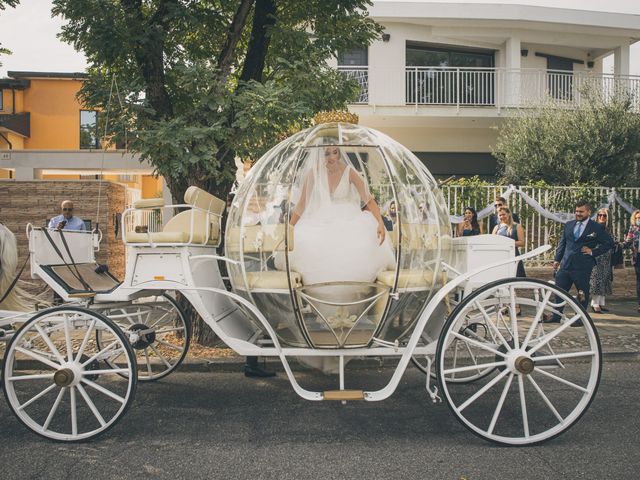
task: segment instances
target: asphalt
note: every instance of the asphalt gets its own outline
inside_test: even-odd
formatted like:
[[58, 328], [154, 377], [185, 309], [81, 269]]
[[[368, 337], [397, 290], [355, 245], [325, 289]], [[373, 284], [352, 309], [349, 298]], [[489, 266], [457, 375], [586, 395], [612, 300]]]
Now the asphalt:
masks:
[[[635, 361], [605, 362], [600, 388], [590, 409], [569, 431], [541, 445], [530, 447], [500, 447], [470, 434], [443, 403], [433, 405], [424, 392], [424, 376], [415, 369], [408, 370], [394, 395], [382, 402], [371, 403], [307, 402], [296, 395], [283, 375], [267, 380], [248, 379], [239, 374], [219, 371], [206, 374], [177, 372], [154, 384], [139, 385], [134, 404], [117, 425], [103, 436], [81, 444], [57, 444], [30, 433], [11, 414], [4, 402], [0, 402], [1, 479], [8, 479], [214, 479], [315, 480], [324, 478], [382, 480], [408, 479], [495, 480], [613, 479], [636, 478], [640, 465], [640, 417], [636, 412], [640, 399], [640, 378]], [[348, 383], [371, 387], [379, 386], [389, 371], [374, 370], [355, 371]], [[313, 389], [327, 380], [320, 374], [301, 374], [302, 383]]]

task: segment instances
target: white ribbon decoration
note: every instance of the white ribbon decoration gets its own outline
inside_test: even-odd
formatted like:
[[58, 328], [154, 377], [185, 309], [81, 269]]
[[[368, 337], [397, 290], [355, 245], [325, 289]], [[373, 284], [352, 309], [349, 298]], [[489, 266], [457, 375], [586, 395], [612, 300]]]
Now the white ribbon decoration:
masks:
[[[543, 217], [562, 223], [566, 223], [571, 220], [575, 219], [575, 214], [570, 212], [552, 212], [547, 210], [534, 199], [519, 188], [510, 184], [501, 196], [508, 199], [510, 195], [514, 193], [519, 195], [527, 204]], [[632, 205], [622, 199], [613, 187], [607, 197], [607, 201], [600, 206], [591, 217], [595, 219], [598, 210], [602, 208], [610, 208], [611, 205], [616, 202], [625, 210], [630, 214], [637, 209]], [[478, 212], [478, 221], [494, 212], [493, 202]], [[458, 224], [464, 222], [464, 216], [450, 215], [450, 221], [454, 224]]]

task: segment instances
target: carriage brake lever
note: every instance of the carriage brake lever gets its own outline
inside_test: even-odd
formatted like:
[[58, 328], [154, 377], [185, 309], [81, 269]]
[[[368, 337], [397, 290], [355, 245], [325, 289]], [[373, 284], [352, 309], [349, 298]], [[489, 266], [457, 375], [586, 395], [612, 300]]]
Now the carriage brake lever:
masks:
[[425, 356], [427, 363], [427, 371], [429, 372], [426, 376], [426, 390], [432, 401], [434, 403], [442, 402], [442, 398], [438, 394], [438, 388], [435, 384], [432, 388], [430, 384], [431, 380], [431, 371], [432, 361], [429, 356]]

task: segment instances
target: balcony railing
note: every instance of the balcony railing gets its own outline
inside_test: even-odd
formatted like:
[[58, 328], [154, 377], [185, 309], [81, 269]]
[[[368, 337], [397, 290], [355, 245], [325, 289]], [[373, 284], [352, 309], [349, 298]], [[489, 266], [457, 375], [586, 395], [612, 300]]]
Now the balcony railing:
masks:
[[350, 79], [355, 79], [360, 87], [360, 92], [357, 101], [354, 103], [363, 104], [369, 103], [368, 72], [368, 66], [339, 66], [337, 70]]
[[505, 107], [528, 106], [548, 101], [564, 106], [577, 106], [582, 103], [586, 87], [606, 99], [610, 99], [622, 92], [631, 95], [634, 110], [640, 112], [640, 76], [626, 76], [550, 70], [488, 68], [437, 67], [407, 67], [405, 73], [405, 100], [407, 104], [420, 105], [485, 106]]

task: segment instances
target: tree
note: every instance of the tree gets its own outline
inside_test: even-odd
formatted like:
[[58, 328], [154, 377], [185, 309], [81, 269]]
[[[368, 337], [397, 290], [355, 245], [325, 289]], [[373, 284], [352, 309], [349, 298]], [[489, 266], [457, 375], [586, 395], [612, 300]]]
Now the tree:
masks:
[[637, 101], [629, 94], [620, 92], [612, 98], [606, 99], [592, 88], [581, 91], [582, 104], [575, 108], [564, 108], [549, 104], [531, 110], [527, 110], [509, 119], [500, 127], [498, 138], [493, 153], [497, 158], [506, 182], [520, 184], [542, 180], [553, 185], [567, 185], [571, 184], [613, 186], [634, 186], [638, 184], [637, 168], [640, 157], [640, 115], [634, 111]]
[[[61, 37], [85, 53], [89, 64], [89, 77], [80, 92], [84, 104], [109, 113], [109, 128], [100, 131], [114, 136], [115, 142], [125, 142], [164, 177], [176, 203], [180, 203], [188, 185], [196, 185], [224, 199], [235, 178], [235, 157], [255, 160], [282, 138], [308, 124], [314, 113], [321, 110], [342, 108], [358, 94], [358, 86], [328, 66], [327, 61], [339, 51], [369, 44], [382, 30], [367, 15], [368, 0], [54, 0], [53, 13], [67, 19]], [[196, 339], [201, 343], [209, 343], [209, 331], [196, 321]], [[116, 75], [120, 102], [115, 100], [112, 78]]]
[[185, 0], [54, 0], [53, 13], [67, 19], [60, 36], [87, 55], [90, 77], [80, 92], [85, 105], [108, 110], [112, 73], [117, 75], [122, 107], [112, 97], [109, 117], [117, 141], [123, 141], [126, 129], [129, 147], [151, 163], [166, 180], [175, 200], [180, 201], [188, 185], [196, 185], [223, 198], [228, 192], [235, 177], [233, 158], [256, 159], [287, 133], [306, 125], [313, 114], [319, 110], [344, 107], [357, 93], [357, 86], [329, 67], [326, 61], [338, 51], [369, 44], [381, 30], [367, 15], [368, 0], [235, 0], [212, 0], [196, 2]]

